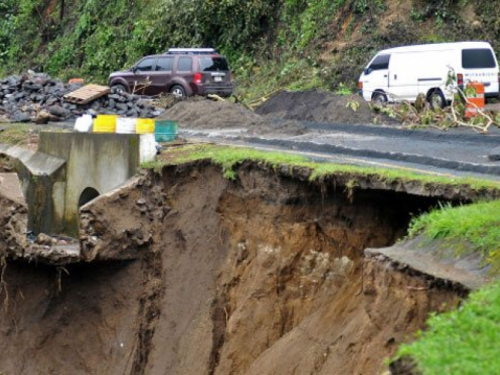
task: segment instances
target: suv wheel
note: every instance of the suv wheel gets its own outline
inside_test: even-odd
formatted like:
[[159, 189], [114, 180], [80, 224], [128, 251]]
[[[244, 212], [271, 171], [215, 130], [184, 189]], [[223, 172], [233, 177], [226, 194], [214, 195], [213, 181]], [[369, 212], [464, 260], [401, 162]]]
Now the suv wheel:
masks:
[[176, 85], [171, 88], [170, 92], [174, 97], [178, 98], [182, 98], [186, 96], [186, 93], [184, 89], [181, 85]]
[[110, 88], [116, 92], [120, 92], [118, 93], [124, 92], [128, 92], [128, 91], [124, 85], [120, 84], [116, 84], [114, 85]]

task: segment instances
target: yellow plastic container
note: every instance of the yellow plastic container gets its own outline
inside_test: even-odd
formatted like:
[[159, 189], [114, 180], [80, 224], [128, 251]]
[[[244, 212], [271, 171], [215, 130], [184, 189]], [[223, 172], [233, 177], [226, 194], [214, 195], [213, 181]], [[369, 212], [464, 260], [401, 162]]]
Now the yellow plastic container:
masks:
[[98, 133], [115, 133], [116, 129], [116, 125], [117, 115], [97, 115], [97, 116], [93, 123], [93, 132]]
[[150, 134], [155, 132], [155, 121], [154, 119], [144, 118], [138, 118], [136, 124], [136, 133], [139, 134]]

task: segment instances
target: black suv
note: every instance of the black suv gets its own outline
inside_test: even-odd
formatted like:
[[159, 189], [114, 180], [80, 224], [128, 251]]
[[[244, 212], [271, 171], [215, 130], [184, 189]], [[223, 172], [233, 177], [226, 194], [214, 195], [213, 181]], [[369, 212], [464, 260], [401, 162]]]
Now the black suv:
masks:
[[109, 77], [108, 85], [117, 90], [151, 96], [163, 93], [170, 93], [177, 97], [196, 95], [216, 94], [220, 96], [227, 97], [232, 94], [233, 88], [231, 73], [228, 63], [225, 57], [218, 54], [216, 50], [211, 48], [171, 48], [164, 54], [146, 56], [139, 61], [129, 70], [112, 73]]

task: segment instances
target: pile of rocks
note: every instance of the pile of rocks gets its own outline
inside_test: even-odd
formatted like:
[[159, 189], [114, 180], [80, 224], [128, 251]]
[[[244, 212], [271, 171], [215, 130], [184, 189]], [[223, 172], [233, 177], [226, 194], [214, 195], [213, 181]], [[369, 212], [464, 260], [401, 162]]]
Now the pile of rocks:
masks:
[[116, 114], [121, 116], [150, 118], [159, 116], [162, 112], [155, 108], [151, 101], [140, 96], [121, 92], [113, 92], [84, 105], [79, 105], [65, 101], [64, 96], [83, 86], [81, 83], [66, 84], [56, 79], [52, 79], [48, 74], [29, 72], [22, 75], [13, 75], [0, 80], [0, 116], [4, 121], [19, 122], [29, 122], [46, 123], [50, 121], [60, 121], [75, 118], [85, 114]]

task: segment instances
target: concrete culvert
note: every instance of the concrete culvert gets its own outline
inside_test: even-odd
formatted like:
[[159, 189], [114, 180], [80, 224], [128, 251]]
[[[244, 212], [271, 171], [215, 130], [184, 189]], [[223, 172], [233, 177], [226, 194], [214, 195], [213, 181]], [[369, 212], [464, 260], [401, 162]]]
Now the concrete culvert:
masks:
[[80, 196], [78, 204], [78, 207], [81, 207], [92, 200], [98, 197], [101, 194], [95, 189], [90, 187], [86, 187], [83, 191]]
[[[0, 371], [7, 373], [122, 374], [380, 374], [384, 368], [384, 359], [393, 354], [398, 345], [423, 326], [429, 312], [452, 308], [466, 292], [448, 283], [438, 283], [432, 277], [417, 274], [375, 257], [365, 258], [363, 249], [388, 246], [404, 236], [411, 217], [448, 199], [428, 185], [419, 196], [416, 186], [389, 186], [368, 178], [349, 184], [336, 177], [318, 184], [309, 182], [307, 172], [283, 168], [276, 171], [260, 164], [246, 163], [237, 168], [235, 181], [225, 179], [219, 167], [205, 162], [177, 167], [165, 167], [160, 174], [150, 173], [87, 205], [82, 215], [80, 228], [82, 247], [99, 263], [69, 266], [59, 274], [52, 268], [10, 263], [5, 274], [4, 305], [0, 312]], [[121, 253], [128, 262], [103, 262], [120, 258]], [[80, 203], [93, 196], [90, 191], [81, 197]]]

